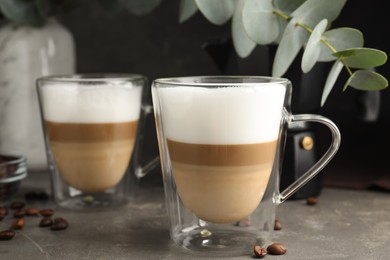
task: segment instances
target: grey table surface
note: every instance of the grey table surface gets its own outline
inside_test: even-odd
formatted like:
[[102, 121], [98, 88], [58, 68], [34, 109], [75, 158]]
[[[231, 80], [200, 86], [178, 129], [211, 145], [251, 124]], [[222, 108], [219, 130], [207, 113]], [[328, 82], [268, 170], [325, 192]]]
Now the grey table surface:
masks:
[[[55, 217], [65, 217], [69, 222], [69, 228], [60, 232], [38, 227], [39, 219], [29, 217], [24, 228], [16, 233], [15, 237], [8, 241], [0, 241], [0, 259], [212, 259], [208, 257], [196, 256], [183, 251], [171, 242], [168, 231], [168, 223], [165, 209], [163, 188], [159, 185], [140, 186], [135, 202], [119, 208], [92, 212], [78, 212], [61, 209], [51, 202], [32, 204], [30, 206], [55, 209]], [[283, 243], [288, 249], [287, 254], [280, 256], [267, 255], [264, 259], [304, 260], [309, 259], [366, 259], [383, 260], [390, 259], [390, 196], [389, 192], [348, 190], [324, 188], [315, 207], [306, 205], [305, 200], [288, 200], [277, 208], [277, 217], [283, 224], [282, 230], [275, 232], [274, 241]], [[20, 200], [25, 192], [38, 189], [49, 192], [49, 178], [47, 173], [32, 173], [23, 181], [19, 196]], [[8, 228], [13, 219], [9, 216], [0, 223], [0, 230]], [[228, 259], [254, 259], [248, 251], [248, 255]]]

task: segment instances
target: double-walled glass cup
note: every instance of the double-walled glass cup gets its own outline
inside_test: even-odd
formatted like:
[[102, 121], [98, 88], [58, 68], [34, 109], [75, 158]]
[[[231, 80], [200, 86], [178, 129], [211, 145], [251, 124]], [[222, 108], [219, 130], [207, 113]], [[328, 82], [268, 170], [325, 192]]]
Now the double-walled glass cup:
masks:
[[[291, 95], [291, 85], [288, 79], [251, 76], [208, 76], [156, 79], [152, 85], [152, 93], [159, 145], [167, 208], [170, 224], [170, 234], [173, 241], [180, 246], [199, 254], [226, 256], [251, 254], [254, 244], [266, 246], [271, 242], [274, 225], [276, 207], [317, 174], [333, 157], [340, 145], [340, 133], [335, 124], [328, 119], [318, 115], [293, 115], [287, 111]], [[287, 128], [307, 122], [315, 122], [323, 124], [328, 127], [332, 135], [332, 141], [329, 149], [317, 163], [303, 176], [284, 191], [279, 192], [279, 178], [281, 163], [284, 153], [285, 136]]]
[[143, 167], [138, 165], [138, 156], [140, 152], [144, 118], [152, 106], [143, 103], [143, 90], [147, 80], [144, 76], [129, 74], [82, 74], [78, 75], [44, 77], [37, 80], [38, 94], [46, 147], [54, 200], [61, 206], [74, 209], [78, 209], [118, 205], [128, 201], [135, 187], [136, 179], [141, 177], [158, 164], [158, 158]]

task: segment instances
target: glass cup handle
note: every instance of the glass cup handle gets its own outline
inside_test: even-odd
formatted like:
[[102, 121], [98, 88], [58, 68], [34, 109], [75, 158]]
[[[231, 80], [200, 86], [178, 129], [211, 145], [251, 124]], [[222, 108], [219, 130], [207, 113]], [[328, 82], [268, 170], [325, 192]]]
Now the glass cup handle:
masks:
[[142, 166], [141, 166], [139, 162], [139, 157], [141, 153], [142, 155], [142, 150], [144, 146], [144, 139], [146, 124], [146, 119], [148, 115], [152, 114], [153, 109], [153, 105], [142, 105], [141, 108], [140, 125], [138, 129], [139, 133], [139, 134], [135, 148], [133, 157], [134, 165], [135, 169], [134, 170], [135, 175], [138, 179], [143, 177], [157, 166], [159, 165], [160, 161], [160, 159], [158, 155], [146, 164]]
[[323, 156], [318, 160], [316, 164], [312, 166], [309, 170], [278, 195], [277, 204], [279, 204], [283, 202], [287, 199], [303, 186], [320, 172], [330, 161], [339, 149], [341, 138], [340, 132], [336, 125], [332, 121], [325, 117], [318, 115], [308, 114], [292, 115], [285, 111], [287, 119], [287, 124], [292, 127], [296, 124], [302, 124], [302, 122], [313, 122], [320, 123], [328, 127], [332, 135], [332, 142], [330, 146]]

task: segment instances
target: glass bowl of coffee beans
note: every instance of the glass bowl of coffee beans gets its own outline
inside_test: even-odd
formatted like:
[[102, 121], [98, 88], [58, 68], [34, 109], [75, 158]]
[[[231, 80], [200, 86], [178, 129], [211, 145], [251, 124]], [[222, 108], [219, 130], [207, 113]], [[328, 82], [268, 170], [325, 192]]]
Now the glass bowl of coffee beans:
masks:
[[0, 154], [0, 206], [6, 205], [14, 195], [18, 192], [21, 182], [27, 175], [27, 160], [25, 156], [19, 155]]

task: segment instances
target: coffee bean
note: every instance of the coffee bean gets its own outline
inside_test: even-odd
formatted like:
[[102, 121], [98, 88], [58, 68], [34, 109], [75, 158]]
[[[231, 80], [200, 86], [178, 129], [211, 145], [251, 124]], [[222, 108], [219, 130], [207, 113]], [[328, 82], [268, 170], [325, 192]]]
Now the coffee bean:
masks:
[[25, 205], [25, 203], [21, 201], [15, 201], [10, 204], [10, 209], [17, 210], [22, 209]]
[[24, 218], [20, 218], [16, 220], [12, 225], [12, 229], [22, 229], [24, 227], [25, 223], [25, 222]]
[[287, 251], [287, 249], [283, 244], [279, 243], [273, 243], [267, 247], [267, 252], [272, 255], [282, 255], [286, 253]]
[[274, 230], [281, 230], [282, 228], [282, 223], [277, 219], [275, 219], [274, 228]]
[[39, 210], [36, 208], [26, 208], [25, 211], [27, 216], [39, 216]]
[[15, 232], [11, 230], [3, 230], [5, 231], [1, 231], [0, 234], [0, 240], [10, 240], [15, 236]]
[[68, 223], [65, 219], [61, 218], [55, 218], [53, 223], [50, 229], [53, 230], [57, 231], [58, 230], [62, 230], [67, 228], [68, 227]]
[[40, 227], [48, 227], [52, 225], [53, 224], [53, 220], [50, 218], [46, 217], [42, 219], [39, 224]]
[[22, 209], [18, 210], [16, 210], [13, 215], [14, 215], [15, 218], [20, 218], [25, 216], [26, 215], [26, 211]]
[[45, 217], [49, 217], [53, 215], [54, 214], [54, 210], [50, 209], [41, 209], [39, 212], [41, 216]]
[[265, 248], [260, 247], [262, 246], [257, 245], [255, 246], [254, 247], [253, 252], [255, 257], [258, 258], [262, 258], [266, 256], [267, 254], [267, 249]]
[[7, 216], [8, 212], [8, 209], [5, 207], [0, 207], [0, 218], [3, 217]]
[[306, 201], [306, 204], [309, 205], [314, 205], [318, 203], [318, 198], [316, 197], [308, 197]]

